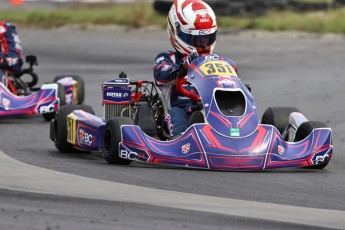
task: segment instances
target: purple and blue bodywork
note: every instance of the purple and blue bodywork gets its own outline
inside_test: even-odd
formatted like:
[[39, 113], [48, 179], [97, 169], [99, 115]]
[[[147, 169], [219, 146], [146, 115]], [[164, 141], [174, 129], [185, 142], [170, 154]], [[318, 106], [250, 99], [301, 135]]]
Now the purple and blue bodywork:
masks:
[[[58, 96], [58, 85], [55, 83], [50, 83], [42, 85], [38, 90], [33, 92], [29, 95], [25, 96], [18, 96], [12, 93], [4, 84], [0, 83], [0, 117], [5, 117], [23, 115], [28, 115], [50, 113], [57, 111], [60, 106], [60, 100]], [[65, 90], [65, 100], [66, 104], [74, 104], [76, 100], [76, 82], [71, 78], [67, 77], [57, 82], [62, 84]]]
[[57, 93], [57, 83], [47, 84], [43, 85], [38, 91], [31, 94], [27, 96], [18, 96], [13, 94], [4, 84], [0, 83], [0, 117], [4, 117], [22, 115], [28, 115], [37, 114], [48, 113], [56, 111], [59, 107], [59, 100]]
[[72, 104], [76, 104], [80, 103], [77, 100], [77, 82], [71, 77], [65, 76], [65, 77], [57, 81], [58, 84], [59, 82], [62, 86], [63, 85], [65, 93], [65, 102], [67, 105]]
[[[174, 140], [163, 141], [149, 136], [142, 131], [138, 125], [125, 125], [121, 126], [122, 139], [119, 145], [119, 156], [125, 159], [145, 162], [206, 169], [229, 170], [260, 170], [291, 167], [307, 167], [328, 162], [332, 158], [331, 128], [315, 128], [310, 135], [300, 142], [288, 142], [284, 140], [278, 130], [273, 125], [260, 124], [255, 102], [247, 87], [243, 84], [230, 64], [228, 58], [213, 56], [212, 60], [207, 60], [207, 56], [198, 59], [191, 64], [188, 71], [188, 81], [195, 86], [201, 98], [206, 122], [192, 125], [180, 136]], [[80, 110], [76, 110], [67, 117], [72, 120], [68, 135], [68, 140], [76, 148], [91, 151], [98, 151], [102, 149], [102, 135], [106, 120]], [[223, 113], [215, 101], [215, 95], [217, 91], [231, 91], [243, 96], [245, 107], [243, 113], [237, 116], [233, 116]], [[123, 87], [107, 87], [103, 89], [104, 99], [106, 103], [131, 103], [128, 87]]]

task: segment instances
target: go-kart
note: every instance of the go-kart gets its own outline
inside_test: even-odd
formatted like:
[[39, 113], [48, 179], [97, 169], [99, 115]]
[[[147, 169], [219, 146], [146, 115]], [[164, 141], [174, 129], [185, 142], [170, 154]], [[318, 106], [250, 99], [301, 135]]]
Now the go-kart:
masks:
[[80, 76], [74, 75], [62, 75], [56, 76], [53, 83], [48, 83], [44, 84], [40, 87], [34, 87], [38, 82], [38, 75], [34, 72], [33, 67], [34, 65], [38, 65], [36, 56], [32, 55], [26, 56], [26, 62], [29, 63], [29, 67], [21, 70], [19, 73], [14, 74], [8, 73], [5, 77], [5, 83], [0, 83], [0, 117], [16, 116], [21, 115], [42, 114], [45, 120], [49, 121], [54, 118], [56, 110], [63, 105], [68, 104], [81, 104], [84, 100], [84, 81]]
[[[125, 76], [107, 81], [103, 85], [103, 94], [104, 118], [96, 117], [91, 106], [83, 105], [64, 106], [58, 110], [50, 126], [50, 137], [59, 151], [63, 152], [86, 151], [101, 151], [106, 161], [113, 164], [129, 164], [134, 161], [207, 169], [230, 170], [260, 170], [289, 167], [300, 167], [320, 169], [324, 168], [332, 158], [331, 129], [321, 122], [309, 121], [297, 108], [287, 107], [269, 107], [264, 113], [260, 122], [254, 99], [251, 94], [251, 86], [243, 84], [227, 58], [215, 55], [207, 55], [197, 59], [190, 64], [186, 78], [176, 80], [176, 84], [181, 93], [198, 103], [190, 117], [188, 129], [178, 137], [173, 138], [168, 134], [164, 120], [167, 109], [162, 93], [152, 81], [131, 81]], [[198, 94], [185, 90], [182, 85], [190, 83], [196, 87]]]

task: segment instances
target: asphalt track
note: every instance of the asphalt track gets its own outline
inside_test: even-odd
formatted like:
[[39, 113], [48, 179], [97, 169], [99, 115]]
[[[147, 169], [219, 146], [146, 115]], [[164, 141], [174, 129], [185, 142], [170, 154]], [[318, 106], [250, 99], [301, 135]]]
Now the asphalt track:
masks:
[[[216, 53], [230, 57], [238, 64], [241, 80], [251, 85], [260, 115], [269, 106], [296, 106], [311, 120], [325, 121], [333, 130], [334, 156], [325, 170], [292, 169], [261, 172], [224, 172], [188, 169], [135, 163], [129, 166], [115, 166], [106, 164], [99, 154], [62, 154], [57, 152], [49, 137], [49, 126], [40, 116], [0, 119], [0, 222], [0, 229], [196, 229], [317, 229], [330, 228], [345, 229], [345, 193], [344, 120], [345, 40], [342, 36], [301, 34], [272, 34], [252, 32], [240, 33], [224, 31], [218, 35]], [[157, 29], [134, 31], [121, 28], [92, 28], [85, 30], [75, 30], [71, 27], [48, 31], [19, 28], [26, 54], [34, 53], [38, 56], [39, 66], [35, 68], [40, 77], [40, 84], [51, 81], [55, 75], [69, 73], [81, 75], [86, 83], [86, 104], [92, 105], [97, 115], [102, 116], [101, 95], [101, 83], [125, 71], [131, 79], [152, 79], [152, 68], [156, 54], [170, 47], [166, 33]]]

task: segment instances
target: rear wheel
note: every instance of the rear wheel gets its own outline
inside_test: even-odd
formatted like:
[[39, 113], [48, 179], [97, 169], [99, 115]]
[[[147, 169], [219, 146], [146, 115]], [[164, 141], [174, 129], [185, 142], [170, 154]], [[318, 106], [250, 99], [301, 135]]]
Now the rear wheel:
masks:
[[[295, 140], [293, 141], [297, 142], [302, 140], [309, 136], [315, 128], [327, 128], [327, 126], [324, 122], [314, 121], [309, 121], [302, 123], [298, 128], [296, 132]], [[305, 167], [303, 168], [314, 169], [322, 169], [326, 167], [329, 162], [330, 161], [326, 161], [326, 162], [319, 164]]]
[[53, 140], [57, 149], [61, 152], [65, 153], [74, 152], [78, 152], [79, 150], [74, 149], [72, 144], [68, 142], [67, 141], [67, 116], [75, 110], [82, 110], [86, 112], [94, 115], [95, 114], [91, 106], [85, 105], [66, 105], [62, 107], [56, 112], [55, 119], [51, 121], [52, 123], [50, 128], [51, 137]]
[[[57, 96], [59, 99], [59, 107], [63, 106], [64, 104], [65, 106], [65, 93], [63, 85], [59, 83], [56, 84], [58, 85], [57, 92]], [[45, 120], [47, 121], [51, 121], [54, 117], [56, 113], [56, 111], [48, 113], [43, 113], [42, 115]]]
[[119, 144], [121, 141], [122, 136], [121, 127], [123, 125], [133, 125], [134, 123], [130, 118], [124, 117], [114, 117], [107, 121], [103, 132], [102, 147], [102, 153], [104, 158], [108, 163], [113, 164], [119, 164], [126, 165], [131, 163], [131, 160], [125, 159], [119, 157]]
[[59, 75], [54, 78], [54, 82], [58, 82], [57, 81], [66, 77], [70, 77], [77, 82], [77, 104], [82, 104], [84, 102], [85, 94], [85, 84], [83, 79], [78, 75]]
[[268, 124], [272, 125], [277, 128], [281, 135], [283, 133], [285, 129], [289, 124], [289, 117], [292, 112], [300, 112], [297, 108], [293, 107], [268, 107], [264, 113], [262, 117], [262, 124]]

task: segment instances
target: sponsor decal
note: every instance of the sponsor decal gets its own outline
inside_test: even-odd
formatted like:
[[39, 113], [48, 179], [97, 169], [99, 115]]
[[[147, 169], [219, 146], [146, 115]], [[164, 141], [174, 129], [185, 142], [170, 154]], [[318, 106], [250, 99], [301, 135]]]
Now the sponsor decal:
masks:
[[124, 95], [120, 92], [107, 92], [107, 96], [115, 98], [122, 98], [123, 96]]
[[217, 82], [219, 85], [224, 85], [229, 86], [234, 85], [234, 82], [228, 79], [223, 79], [225, 80], [221, 80]]
[[130, 88], [118, 87], [114, 87], [116, 88], [104, 88], [103, 96], [103, 100], [106, 100], [116, 102], [130, 102], [131, 92]]
[[138, 155], [136, 152], [134, 152], [124, 149], [123, 148], [120, 152], [120, 157], [125, 159], [132, 160], [136, 159]]
[[203, 13], [205, 14], [196, 14], [196, 18], [194, 24], [195, 28], [198, 29], [202, 29], [211, 28], [213, 23], [213, 21], [209, 14], [207, 13]]
[[70, 94], [65, 94], [65, 100], [66, 104], [72, 104], [72, 93], [68, 93]]
[[78, 136], [79, 134], [79, 140], [80, 144], [84, 144], [85, 131], [82, 129], [80, 129], [79, 132]]
[[279, 155], [283, 155], [285, 152], [285, 148], [280, 145], [278, 145], [278, 153]]
[[159, 62], [163, 61], [164, 59], [164, 57], [160, 57], [156, 59], [156, 65], [160, 63]]
[[186, 143], [188, 144], [183, 145], [181, 148], [183, 154], [187, 154], [190, 150], [190, 143]]
[[230, 128], [230, 136], [239, 137], [240, 135], [240, 129], [238, 128]]
[[329, 154], [327, 153], [323, 154], [325, 155], [320, 156], [316, 156], [315, 166], [316, 165], [320, 164], [324, 162], [325, 162], [328, 157], [329, 159]]
[[209, 18], [201, 18], [200, 21], [202, 23], [209, 22], [210, 21]]
[[93, 134], [87, 133], [84, 129], [80, 128], [79, 131], [78, 135], [79, 137], [79, 141], [81, 145], [86, 144], [84, 145], [92, 146], [96, 139], [96, 138]]
[[219, 56], [217, 55], [208, 55], [206, 56], [205, 57], [205, 61], [210, 61], [219, 60]]
[[16, 49], [21, 51], [22, 49], [21, 42], [19, 38], [18, 34], [14, 33], [12, 35], [15, 43], [15, 47]]
[[51, 105], [44, 106], [44, 105], [39, 107], [38, 109], [39, 113], [46, 113], [53, 112], [55, 108], [55, 105], [53, 104], [49, 104]]
[[5, 98], [2, 99], [2, 104], [4, 107], [8, 107], [10, 104], [10, 100], [9, 100]]
[[8, 57], [10, 58], [5, 58], [6, 62], [7, 62], [8, 66], [13, 66], [17, 64], [18, 62], [18, 58], [12, 58]]
[[211, 33], [211, 30], [209, 29], [204, 29], [206, 30], [201, 30], [199, 31], [199, 35], [207, 35]]

